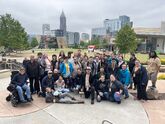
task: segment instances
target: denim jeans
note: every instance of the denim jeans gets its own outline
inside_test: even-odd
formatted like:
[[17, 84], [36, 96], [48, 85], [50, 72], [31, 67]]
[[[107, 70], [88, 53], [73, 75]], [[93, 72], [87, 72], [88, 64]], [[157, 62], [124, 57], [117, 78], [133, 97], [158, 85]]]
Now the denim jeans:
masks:
[[104, 92], [102, 97], [100, 97], [104, 100], [108, 100], [109, 98], [109, 93], [108, 92]]
[[128, 88], [128, 86], [124, 85], [123, 94], [124, 92], [125, 97], [129, 97]]
[[25, 90], [26, 95], [29, 100], [31, 97], [30, 91], [30, 87], [28, 85], [24, 84], [21, 88], [21, 86], [17, 86], [16, 89], [18, 92], [19, 97], [21, 101], [25, 100], [25, 99], [23, 95], [23, 90]]

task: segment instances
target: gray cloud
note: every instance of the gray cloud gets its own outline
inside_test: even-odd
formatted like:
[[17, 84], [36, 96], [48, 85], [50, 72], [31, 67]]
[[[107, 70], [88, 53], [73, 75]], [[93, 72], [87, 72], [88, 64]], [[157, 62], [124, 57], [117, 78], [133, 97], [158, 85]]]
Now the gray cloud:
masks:
[[163, 0], [107, 0], [53, 0], [26, 0], [28, 1], [20, 0], [0, 0], [0, 14], [10, 13], [15, 19], [19, 20], [28, 33], [41, 34], [42, 24], [44, 23], [48, 23], [51, 25], [51, 29], [59, 28], [59, 17], [63, 9], [67, 18], [67, 27], [69, 31], [73, 31], [86, 32], [91, 33], [91, 28], [96, 27], [102, 27], [104, 18], [117, 18], [121, 15], [126, 15], [130, 16], [133, 22], [135, 27], [142, 27], [140, 26], [149, 27], [159, 27], [161, 21], [165, 20], [165, 1]]

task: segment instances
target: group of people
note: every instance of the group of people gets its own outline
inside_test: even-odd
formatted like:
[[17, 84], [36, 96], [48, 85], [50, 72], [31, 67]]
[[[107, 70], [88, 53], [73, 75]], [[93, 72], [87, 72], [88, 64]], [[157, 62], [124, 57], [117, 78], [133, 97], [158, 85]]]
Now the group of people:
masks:
[[[147, 69], [141, 65], [140, 61], [135, 57], [135, 54], [131, 54], [130, 60], [128, 62], [124, 61], [122, 54], [115, 55], [114, 53], [108, 54], [104, 54], [96, 53], [94, 57], [92, 56], [88, 56], [85, 52], [82, 56], [81, 50], [78, 50], [76, 53], [70, 52], [67, 53], [67, 57], [63, 51], [60, 52], [59, 55], [53, 54], [51, 60], [49, 59], [47, 55], [42, 53], [38, 53], [36, 59], [33, 54], [30, 56], [30, 60], [26, 58], [23, 61], [23, 68], [20, 69], [20, 73], [16, 75], [13, 79], [18, 84], [16, 88], [22, 102], [26, 102], [22, 94], [22, 90], [20, 89], [25, 89], [29, 102], [30, 100], [30, 94], [40, 93], [44, 98], [47, 93], [53, 93], [59, 95], [57, 92], [58, 91], [61, 93], [65, 93], [77, 91], [84, 94], [85, 98], [91, 98], [91, 104], [94, 104], [95, 98], [97, 102], [101, 102], [101, 100], [107, 100], [113, 102], [121, 103], [121, 96], [123, 95], [125, 99], [129, 98], [129, 93], [128, 89], [130, 88], [137, 89], [137, 100], [147, 100], [146, 88], [148, 84], [149, 78], [152, 82], [152, 87], [156, 87], [156, 78], [159, 71], [161, 65], [160, 60], [154, 51], [149, 53], [149, 59], [147, 64]], [[29, 88], [26, 82], [28, 78], [31, 86]], [[74, 96], [69, 98], [74, 99]]]

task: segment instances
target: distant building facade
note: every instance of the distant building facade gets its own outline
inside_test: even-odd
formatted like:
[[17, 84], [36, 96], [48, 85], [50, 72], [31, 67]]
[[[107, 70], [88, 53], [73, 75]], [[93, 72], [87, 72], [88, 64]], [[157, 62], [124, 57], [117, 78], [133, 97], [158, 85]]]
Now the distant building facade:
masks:
[[100, 28], [93, 28], [92, 31], [92, 39], [95, 39], [97, 36], [98, 38], [102, 37], [102, 38], [106, 36], [107, 35], [112, 36], [110, 37], [115, 37], [117, 33], [123, 26], [128, 25], [131, 27], [133, 26], [133, 22], [130, 21], [130, 17], [129, 17], [125, 15], [121, 16], [120, 15], [118, 19], [105, 19], [104, 22], [104, 26]]
[[76, 44], [80, 44], [80, 36], [79, 32], [67, 32], [67, 42], [69, 46], [75, 45]]
[[81, 36], [81, 41], [88, 42], [90, 37], [89, 34], [85, 33], [82, 33]]
[[161, 24], [161, 28], [134, 28], [134, 30], [136, 34], [137, 40], [141, 42], [138, 45], [137, 51], [144, 52], [148, 52], [152, 50], [153, 50], [157, 51], [161, 53], [165, 53], [165, 22], [162, 22]]
[[74, 44], [80, 44], [80, 36], [79, 32], [74, 32]]
[[64, 31], [59, 29], [55, 29], [57, 30], [51, 30], [51, 32], [52, 36], [59, 37], [63, 37], [64, 35]]
[[50, 35], [50, 24], [43, 24], [42, 27], [42, 35]]

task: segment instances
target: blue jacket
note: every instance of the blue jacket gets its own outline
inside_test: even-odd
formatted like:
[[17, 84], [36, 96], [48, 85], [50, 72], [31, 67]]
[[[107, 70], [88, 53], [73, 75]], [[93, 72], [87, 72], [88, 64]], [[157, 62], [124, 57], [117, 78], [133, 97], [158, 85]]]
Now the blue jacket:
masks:
[[28, 77], [26, 73], [22, 75], [19, 73], [17, 74], [13, 77], [12, 82], [13, 83], [19, 86], [22, 86], [27, 83]]
[[[60, 66], [60, 73], [64, 76], [66, 73], [66, 68], [65, 63], [61, 63]], [[68, 63], [70, 72], [71, 75], [74, 70], [72, 65], [69, 61]]]
[[120, 74], [119, 78], [122, 84], [129, 86], [127, 85], [129, 85], [131, 81], [131, 77], [130, 73], [128, 69], [124, 70], [121, 69], [120, 72]]
[[46, 75], [42, 80], [42, 88], [44, 88], [44, 89], [48, 87], [52, 89], [54, 89], [54, 82], [55, 82], [53, 77], [50, 78]]

